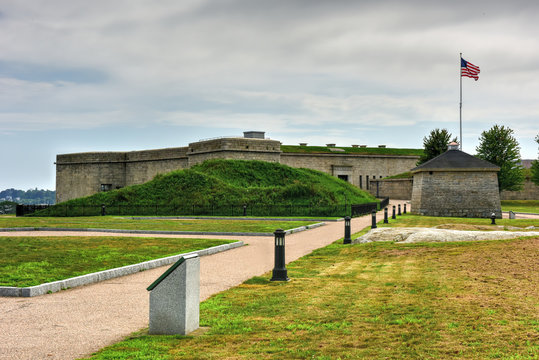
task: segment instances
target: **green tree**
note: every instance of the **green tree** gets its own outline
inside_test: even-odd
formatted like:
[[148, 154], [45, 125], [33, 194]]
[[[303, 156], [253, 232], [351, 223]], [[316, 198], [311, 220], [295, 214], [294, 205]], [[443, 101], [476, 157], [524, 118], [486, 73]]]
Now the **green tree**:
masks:
[[504, 126], [494, 125], [489, 131], [483, 131], [479, 139], [481, 143], [476, 147], [477, 157], [490, 162], [500, 167], [498, 174], [498, 183], [500, 191], [505, 190], [517, 191], [522, 189], [522, 185], [524, 180], [524, 176], [520, 164], [520, 148], [519, 144], [513, 135], [513, 130]]
[[[420, 165], [426, 162], [447, 151], [450, 140], [452, 135], [448, 131], [447, 129], [441, 129], [436, 128], [430, 132], [429, 137], [423, 137], [424, 153], [416, 164]], [[455, 141], [458, 139], [456, 137], [451, 141]]]
[[[539, 161], [537, 160], [536, 160], [532, 162], [531, 171], [531, 180], [537, 185], [539, 185]], [[539, 135], [537, 135], [535, 139], [539, 146]], [[538, 159], [539, 157], [539, 150], [538, 152]]]

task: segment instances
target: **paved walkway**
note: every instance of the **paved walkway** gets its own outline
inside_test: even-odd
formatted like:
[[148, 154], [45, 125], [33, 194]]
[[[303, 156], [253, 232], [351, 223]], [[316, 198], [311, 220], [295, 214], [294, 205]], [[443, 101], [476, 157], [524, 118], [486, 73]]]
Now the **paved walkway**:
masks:
[[[32, 298], [0, 298], [0, 359], [74, 359], [86, 356], [106, 346], [121, 340], [133, 332], [148, 326], [149, 296], [146, 288], [169, 267], [163, 267], [99, 283]], [[211, 238], [239, 239], [245, 242], [247, 246], [201, 258], [201, 284], [200, 295], [201, 301], [217, 293], [233, 287], [254, 276], [263, 274], [272, 270], [274, 258], [273, 237], [257, 237], [205, 236]], [[286, 255], [287, 263], [295, 260], [344, 236], [344, 222], [334, 222], [318, 228], [286, 236]], [[351, 220], [352, 234], [371, 224], [371, 215]], [[20, 232], [0, 233], [0, 236], [46, 236], [48, 232], [28, 233]], [[68, 232], [63, 235], [80, 236], [84, 235], [111, 236], [116, 234]], [[378, 219], [383, 218], [383, 212], [378, 212]], [[177, 235], [173, 237], [190, 237], [186, 235]], [[58, 236], [58, 231], [52, 235]]]

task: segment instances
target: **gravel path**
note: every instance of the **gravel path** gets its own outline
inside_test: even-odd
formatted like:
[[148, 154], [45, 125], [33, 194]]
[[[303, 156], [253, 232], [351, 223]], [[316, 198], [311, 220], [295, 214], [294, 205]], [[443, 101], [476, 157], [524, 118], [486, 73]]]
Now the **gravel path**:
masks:
[[[74, 359], [86, 356], [106, 346], [121, 340], [133, 332], [148, 326], [149, 296], [146, 288], [169, 267], [159, 268], [99, 283], [32, 298], [0, 298], [0, 359]], [[272, 270], [274, 258], [273, 237], [265, 237], [201, 236], [197, 237], [236, 239], [244, 241], [248, 246], [201, 258], [200, 297], [201, 301], [217, 293], [233, 287], [254, 276], [263, 274]], [[344, 222], [336, 222], [314, 229], [286, 236], [286, 255], [287, 263], [297, 259], [344, 236]], [[352, 234], [371, 224], [371, 215], [352, 219]], [[41, 232], [0, 232], [0, 236], [59, 236], [58, 232], [51, 233]], [[64, 232], [64, 236], [156, 236], [154, 235], [139, 235], [69, 232]], [[186, 235], [173, 235], [173, 237], [193, 237]], [[383, 212], [378, 212], [378, 219], [383, 218]]]

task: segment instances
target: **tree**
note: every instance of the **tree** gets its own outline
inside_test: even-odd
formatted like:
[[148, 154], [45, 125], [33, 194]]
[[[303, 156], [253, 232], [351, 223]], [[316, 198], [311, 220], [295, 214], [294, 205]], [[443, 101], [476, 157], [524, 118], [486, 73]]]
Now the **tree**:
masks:
[[[437, 128], [432, 130], [428, 138], [427, 137], [423, 137], [424, 153], [420, 158], [417, 164], [418, 166], [437, 156], [447, 151], [450, 140], [452, 135], [450, 134], [446, 128], [441, 130]], [[456, 137], [451, 141], [455, 141], [458, 139]]]
[[[539, 185], [539, 161], [537, 160], [536, 160], [532, 162], [531, 171], [531, 180], [537, 185]], [[535, 139], [539, 146], [539, 135], [537, 135]], [[538, 159], [539, 157], [539, 150], [538, 152]]]
[[517, 141], [513, 136], [513, 130], [504, 126], [494, 125], [489, 131], [483, 131], [479, 139], [481, 143], [476, 147], [477, 157], [490, 162], [500, 167], [498, 174], [498, 183], [500, 191], [505, 190], [517, 191], [522, 189], [522, 185], [524, 180], [524, 176], [520, 164], [520, 147]]

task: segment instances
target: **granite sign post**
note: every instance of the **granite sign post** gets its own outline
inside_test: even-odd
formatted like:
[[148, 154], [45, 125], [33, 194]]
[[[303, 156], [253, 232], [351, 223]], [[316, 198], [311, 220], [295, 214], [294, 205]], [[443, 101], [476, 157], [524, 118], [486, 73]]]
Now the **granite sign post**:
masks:
[[153, 283], [147, 289], [150, 293], [149, 326], [149, 333], [157, 335], [172, 335], [176, 334], [185, 335], [199, 328], [200, 260], [197, 254], [183, 256]]

